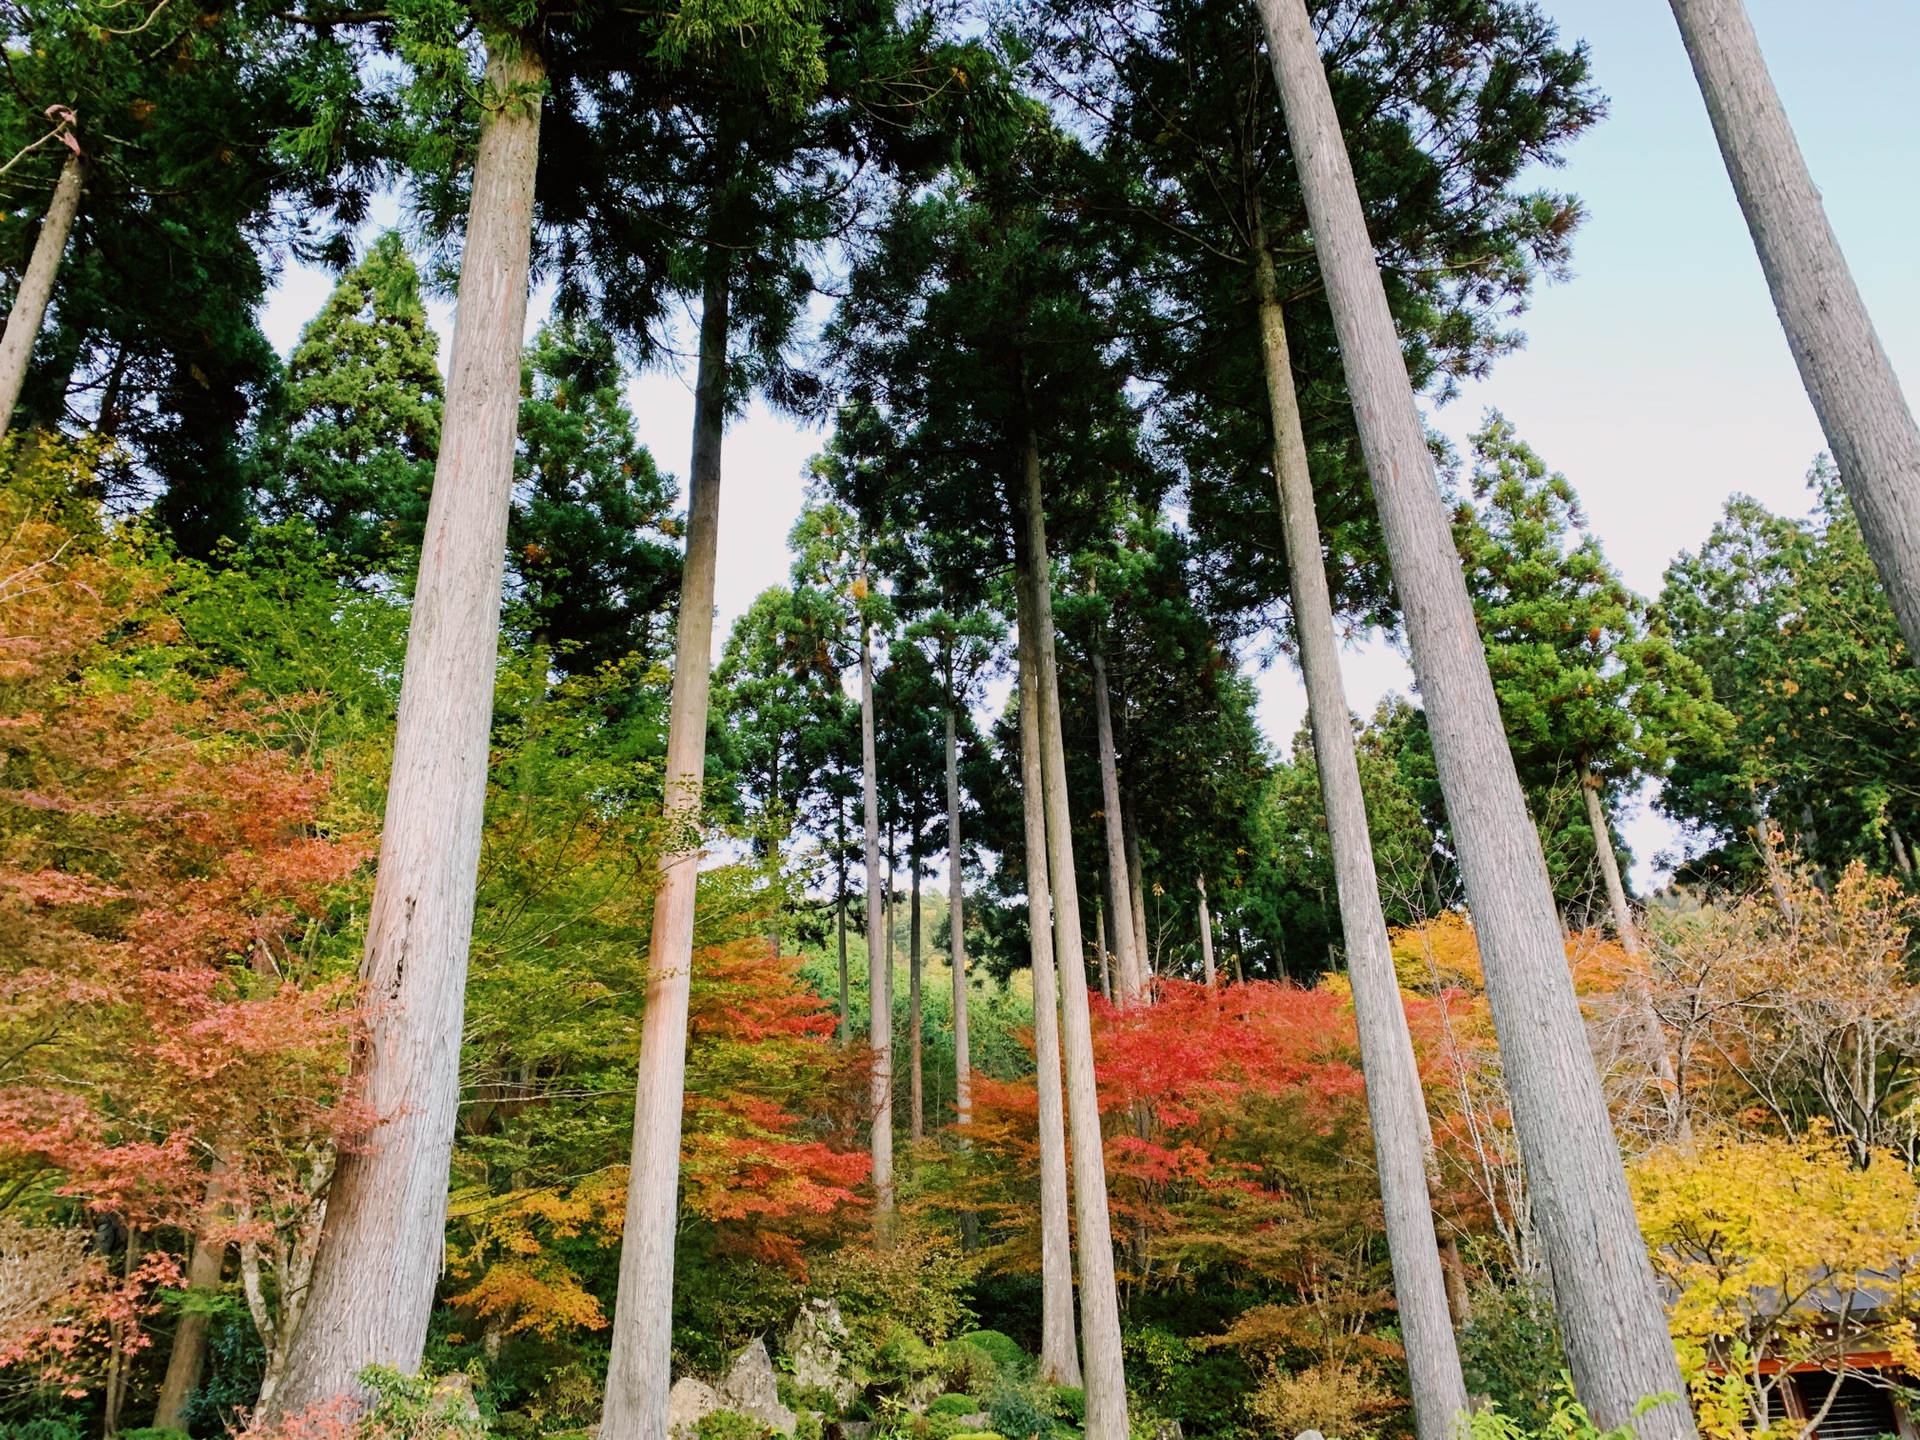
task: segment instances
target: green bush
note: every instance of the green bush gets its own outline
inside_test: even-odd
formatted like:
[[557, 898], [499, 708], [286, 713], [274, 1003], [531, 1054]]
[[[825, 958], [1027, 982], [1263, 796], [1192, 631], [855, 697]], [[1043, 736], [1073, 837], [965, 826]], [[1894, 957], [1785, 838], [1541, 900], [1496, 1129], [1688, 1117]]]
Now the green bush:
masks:
[[933, 1400], [928, 1407], [926, 1413], [930, 1416], [959, 1416], [977, 1413], [982, 1409], [979, 1401], [971, 1394], [951, 1392], [942, 1395]]
[[12, 1440], [84, 1440], [84, 1433], [78, 1422], [63, 1416], [44, 1416], [17, 1422], [6, 1432]]
[[948, 1390], [976, 1394], [986, 1393], [999, 1378], [1000, 1367], [988, 1351], [967, 1341], [951, 1341], [940, 1349], [937, 1362], [944, 1385]]
[[893, 1328], [875, 1354], [874, 1368], [883, 1375], [894, 1377], [916, 1377], [924, 1374], [933, 1368], [935, 1355], [931, 1347], [916, 1334], [902, 1326]]
[[1015, 1440], [1046, 1440], [1054, 1433], [1054, 1417], [1034, 1393], [1024, 1386], [1003, 1385], [986, 1399], [986, 1410], [995, 1432]]
[[1544, 1296], [1526, 1287], [1501, 1287], [1489, 1285], [1473, 1293], [1470, 1319], [1459, 1335], [1459, 1354], [1470, 1393], [1485, 1395], [1493, 1407], [1531, 1432], [1545, 1433], [1551, 1416], [1554, 1385], [1566, 1365], [1552, 1311]]
[[716, 1410], [701, 1418], [695, 1427], [698, 1440], [768, 1440], [772, 1433], [769, 1428], [746, 1416], [727, 1410]]
[[803, 1409], [796, 1412], [796, 1422], [793, 1440], [823, 1440], [824, 1426], [820, 1415], [811, 1409]]
[[373, 1396], [362, 1423], [369, 1429], [392, 1431], [402, 1435], [432, 1435], [438, 1440], [486, 1440], [487, 1427], [479, 1413], [465, 1376], [407, 1375], [389, 1367], [374, 1365], [363, 1368], [356, 1378]]
[[186, 1431], [168, 1427], [143, 1427], [129, 1430], [121, 1430], [116, 1433], [120, 1440], [191, 1440]]
[[1068, 1420], [1076, 1427], [1084, 1427], [1086, 1404], [1084, 1388], [1074, 1386], [1056, 1386], [1053, 1391], [1054, 1409], [1056, 1417]]
[[971, 1345], [985, 1352], [1002, 1368], [1020, 1370], [1029, 1362], [1026, 1355], [1012, 1338], [999, 1331], [982, 1329], [958, 1337], [958, 1344]]

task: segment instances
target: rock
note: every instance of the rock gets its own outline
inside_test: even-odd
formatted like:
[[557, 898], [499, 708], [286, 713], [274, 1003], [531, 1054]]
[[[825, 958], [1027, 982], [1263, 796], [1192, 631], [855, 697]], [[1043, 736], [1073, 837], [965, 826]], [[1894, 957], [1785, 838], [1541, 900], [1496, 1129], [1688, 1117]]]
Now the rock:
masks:
[[1309, 1430], [1301, 1432], [1294, 1440], [1325, 1440], [1325, 1437], [1317, 1430]]
[[693, 1377], [687, 1375], [672, 1385], [669, 1396], [668, 1429], [669, 1440], [694, 1440], [697, 1423], [707, 1415], [724, 1407], [720, 1396], [712, 1387]]
[[983, 1432], [991, 1429], [988, 1412], [982, 1411], [956, 1417], [953, 1423], [960, 1429], [960, 1433], [968, 1433]]
[[[1183, 1432], [1180, 1421], [1176, 1419], [1156, 1422], [1156, 1440], [1184, 1440]], [[1296, 1440], [1304, 1440], [1304, 1437], [1296, 1437]]]
[[871, 1422], [842, 1421], [837, 1423], [842, 1440], [869, 1440], [873, 1427]]
[[793, 1435], [798, 1418], [779, 1399], [776, 1377], [764, 1339], [756, 1339], [739, 1353], [719, 1389], [719, 1408], [737, 1412], [783, 1434]]
[[817, 1388], [832, 1395], [836, 1404], [843, 1409], [858, 1395], [858, 1388], [848, 1375], [843, 1347], [848, 1333], [836, 1301], [829, 1299], [811, 1299], [803, 1305], [785, 1340], [785, 1352], [791, 1361], [793, 1383], [800, 1388]]
[[473, 1391], [471, 1378], [465, 1372], [454, 1372], [439, 1377], [433, 1384], [432, 1395], [435, 1408], [441, 1417], [456, 1424], [479, 1430], [482, 1419]]

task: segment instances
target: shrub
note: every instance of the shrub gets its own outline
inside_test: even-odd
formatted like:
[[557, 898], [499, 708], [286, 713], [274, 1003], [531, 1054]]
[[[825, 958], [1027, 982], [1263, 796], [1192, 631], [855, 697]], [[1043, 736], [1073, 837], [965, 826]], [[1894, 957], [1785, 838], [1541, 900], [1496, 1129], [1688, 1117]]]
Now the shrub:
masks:
[[950, 1342], [941, 1349], [938, 1358], [942, 1380], [949, 1390], [974, 1394], [986, 1393], [998, 1379], [1000, 1368], [989, 1351], [964, 1340]]
[[1086, 1407], [1084, 1388], [1072, 1386], [1055, 1386], [1053, 1392], [1055, 1416], [1068, 1420], [1076, 1427], [1084, 1426]]
[[998, 1331], [984, 1329], [974, 1331], [959, 1337], [959, 1344], [973, 1346], [985, 1352], [1002, 1368], [1020, 1370], [1026, 1365], [1028, 1358], [1012, 1338]]
[[1054, 1431], [1054, 1418], [1027, 1387], [1007, 1385], [998, 1389], [987, 1398], [986, 1410], [995, 1432], [1015, 1440], [1047, 1439]]
[[980, 1402], [971, 1394], [951, 1392], [942, 1395], [933, 1400], [926, 1411], [929, 1416], [959, 1416], [977, 1413], [981, 1410]]
[[820, 1415], [811, 1409], [804, 1409], [796, 1412], [796, 1422], [793, 1440], [822, 1440], [824, 1433], [824, 1426]]
[[1006, 1438], [994, 1431], [983, 1431], [981, 1432], [969, 1432], [954, 1436], [951, 1440], [1006, 1440]]
[[933, 1350], [919, 1337], [905, 1327], [895, 1327], [875, 1353], [875, 1368], [883, 1374], [894, 1377], [912, 1377], [921, 1375], [933, 1368], [935, 1357]]
[[768, 1440], [772, 1433], [767, 1427], [744, 1415], [729, 1410], [716, 1410], [701, 1418], [695, 1427], [698, 1440]]
[[15, 1440], [84, 1440], [84, 1434], [78, 1422], [63, 1416], [42, 1416], [15, 1423], [7, 1433]]

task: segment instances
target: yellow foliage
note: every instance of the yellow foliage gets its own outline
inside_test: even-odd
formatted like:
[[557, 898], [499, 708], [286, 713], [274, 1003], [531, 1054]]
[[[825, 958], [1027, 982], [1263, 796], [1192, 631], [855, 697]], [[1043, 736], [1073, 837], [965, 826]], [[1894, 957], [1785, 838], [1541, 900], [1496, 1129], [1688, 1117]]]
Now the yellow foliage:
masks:
[[1376, 1433], [1379, 1420], [1402, 1404], [1392, 1393], [1375, 1383], [1362, 1369], [1337, 1360], [1328, 1360], [1293, 1374], [1275, 1368], [1248, 1398], [1249, 1409], [1269, 1432], [1292, 1436], [1304, 1430], [1317, 1430], [1334, 1440], [1368, 1440]]
[[1888, 1350], [1902, 1367], [1920, 1366], [1914, 1318], [1920, 1285], [1920, 1184], [1892, 1152], [1875, 1151], [1866, 1167], [1855, 1166], [1851, 1150], [1821, 1124], [1801, 1138], [1718, 1136], [1692, 1145], [1657, 1147], [1631, 1166], [1630, 1179], [1651, 1261], [1668, 1291], [1671, 1323], [1707, 1433], [1732, 1439], [1766, 1431], [1766, 1392], [1778, 1383], [1773, 1362], [1842, 1364], [1848, 1352]]

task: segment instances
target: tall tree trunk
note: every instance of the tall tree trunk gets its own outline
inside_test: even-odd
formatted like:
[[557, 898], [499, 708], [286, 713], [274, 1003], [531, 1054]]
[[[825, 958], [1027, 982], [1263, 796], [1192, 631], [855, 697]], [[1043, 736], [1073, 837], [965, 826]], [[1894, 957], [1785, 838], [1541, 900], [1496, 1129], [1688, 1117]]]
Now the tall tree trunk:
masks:
[[1087, 1440], [1128, 1440], [1129, 1426], [1113, 1249], [1080, 920], [1051, 605], [1051, 584], [1038, 439], [1029, 431], [1025, 460], [1026, 591], [1027, 610], [1019, 617], [1022, 633], [1032, 630], [1031, 651], [1036, 661], [1048, 855], [1055, 915], [1055, 949], [1060, 958], [1062, 1033], [1077, 1227]]
[[[1042, 1274], [1042, 1339], [1040, 1367], [1043, 1376], [1057, 1384], [1081, 1383], [1076, 1335], [1067, 1172], [1067, 1156], [1052, 899], [1048, 868], [1043, 745], [1041, 740], [1042, 710], [1038, 696], [1038, 666], [1030, 627], [1023, 618], [1018, 626], [1018, 682], [1023, 818], [1035, 1025], [1040, 1165]], [[1019, 583], [1025, 593], [1024, 565]]]
[[[186, 1406], [201, 1380], [207, 1353], [210, 1315], [189, 1307], [179, 1317], [153, 1420], [154, 1429], [186, 1430]], [[224, 1243], [211, 1242], [204, 1236], [196, 1236], [188, 1267], [186, 1293], [191, 1297], [205, 1297], [218, 1289], [227, 1248]]]
[[911, 1139], [917, 1143], [924, 1138], [924, 1100], [922, 996], [922, 924], [920, 858], [918, 852], [918, 822], [916, 817], [914, 845], [910, 847], [909, 984], [910, 1120]]
[[1204, 982], [1209, 990], [1216, 987], [1216, 976], [1212, 919], [1209, 906], [1204, 874], [1196, 875], [1196, 884], [1198, 899], [1198, 913]]
[[[1583, 758], [1578, 769], [1588, 819], [1608, 897], [1616, 932], [1624, 949], [1635, 957], [1643, 951], [1626, 894], [1600, 791], [1602, 781]], [[1668, 1133], [1676, 1139], [1692, 1139], [1690, 1117], [1679, 1085], [1677, 1065], [1646, 978], [1636, 972], [1630, 991], [1668, 1117]]]
[[[190, 1306], [180, 1314], [152, 1422], [155, 1429], [186, 1430], [186, 1406], [201, 1381], [208, 1345], [211, 1316]], [[219, 1288], [227, 1247], [224, 1242], [214, 1242], [204, 1233], [195, 1236], [187, 1273], [187, 1296], [206, 1298]], [[217, 1146], [201, 1212], [211, 1222], [223, 1208], [227, 1165], [224, 1148]]]
[[1605, 885], [1615, 929], [1623, 947], [1631, 954], [1638, 954], [1641, 948], [1625, 889], [1600, 793], [1601, 779], [1594, 775], [1586, 760], [1579, 764], [1579, 780], [1597, 858]]
[[32, 352], [44, 321], [53, 287], [78, 210], [88, 171], [87, 158], [76, 148], [69, 149], [0, 339], [0, 437], [7, 432], [24, 383]]
[[[1106, 668], [1101, 648], [1096, 641], [1091, 653], [1091, 670], [1103, 803], [1103, 830], [1106, 842], [1106, 869], [1118, 875], [1127, 871], [1126, 848]], [[1127, 926], [1115, 924], [1115, 954], [1121, 1003], [1130, 1004], [1138, 1000], [1142, 986], [1142, 963], [1135, 937]]]
[[1920, 663], [1920, 431], [1864, 305], [1766, 66], [1743, 0], [1670, 0], [1794, 359], [1861, 525], [1861, 530], [1914, 659]]
[[1635, 1404], [1648, 1396], [1685, 1394], [1570, 978], [1548, 878], [1516, 774], [1386, 294], [1375, 258], [1305, 0], [1259, 0], [1269, 47], [1402, 608], [1477, 937], [1537, 1223], [1548, 1251], [1562, 1332], [1578, 1393], [1602, 1428], [1632, 1423], [1641, 1440], [1691, 1440], [1696, 1431], [1686, 1401], [1677, 1397], [1635, 1417]]
[[953, 992], [953, 1027], [955, 1062], [955, 1109], [957, 1125], [971, 1124], [971, 1074], [969, 1040], [969, 986], [964, 927], [963, 852], [962, 847], [960, 792], [957, 765], [956, 715], [950, 706], [946, 715], [946, 770], [948, 833], [950, 952]]
[[666, 1436], [671, 1361], [673, 1280], [690, 987], [700, 849], [698, 836], [709, 704], [729, 326], [729, 269], [727, 251], [715, 245], [705, 280], [696, 391], [687, 542], [678, 617], [664, 794], [671, 849], [663, 858], [652, 920], [629, 1182], [601, 1435], [608, 1440]]
[[841, 965], [841, 1044], [852, 1044], [852, 997], [847, 984], [847, 857], [844, 853], [841, 857], [841, 891], [838, 904], [832, 907], [837, 911], [837, 926], [839, 930], [839, 958]]
[[[110, 1321], [111, 1346], [103, 1400], [103, 1435], [110, 1440], [120, 1430], [120, 1418], [129, 1385], [135, 1321], [129, 1318]], [[140, 1232], [130, 1228], [127, 1232], [122, 1270], [123, 1280], [131, 1278], [140, 1256]]]
[[1149, 942], [1144, 899], [1144, 872], [1137, 827], [1132, 814], [1130, 810], [1122, 813], [1126, 847], [1124, 874], [1127, 900], [1139, 962], [1141, 991], [1146, 998], [1151, 999], [1151, 980], [1155, 974], [1154, 958]]
[[441, 438], [413, 605], [381, 848], [361, 973], [368, 1018], [358, 1050], [357, 1091], [380, 1122], [363, 1145], [342, 1153], [330, 1190], [326, 1231], [273, 1416], [356, 1391], [358, 1372], [371, 1362], [416, 1371], [444, 1255], [449, 1166], [457, 1108], [466, 975], [483, 823], [506, 530], [512, 486], [544, 65], [529, 43], [494, 41], [487, 72], [503, 103], [482, 116]]
[[1095, 912], [1096, 948], [1100, 988], [1104, 999], [1111, 1005], [1114, 998], [1109, 952], [1107, 944], [1105, 918], [1107, 906], [1104, 893], [1107, 887], [1106, 877], [1102, 875], [1101, 890], [1095, 897]]
[[863, 623], [861, 638], [860, 691], [866, 885], [866, 917], [869, 966], [871, 1079], [870, 1083], [872, 1175], [876, 1191], [876, 1225], [882, 1240], [888, 1235], [893, 1197], [892, 1037], [890, 941], [886, 912], [890, 878], [882, 875], [871, 639]]
[[1282, 313], [1263, 227], [1256, 226], [1256, 274], [1264, 363], [1275, 441], [1274, 470], [1291, 580], [1291, 603], [1331, 846], [1398, 1308], [1419, 1440], [1449, 1440], [1466, 1412], [1467, 1398], [1435, 1233], [1427, 1169], [1430, 1127], [1379, 895], [1369, 828], [1343, 680], [1312, 485]]

